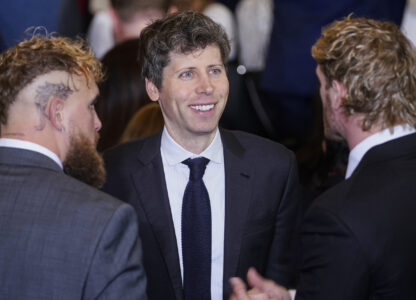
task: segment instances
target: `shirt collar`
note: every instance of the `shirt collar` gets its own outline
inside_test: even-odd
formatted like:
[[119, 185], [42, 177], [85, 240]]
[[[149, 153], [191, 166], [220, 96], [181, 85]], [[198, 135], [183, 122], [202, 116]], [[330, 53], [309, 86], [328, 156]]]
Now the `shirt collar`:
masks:
[[406, 135], [416, 132], [416, 129], [407, 124], [403, 125], [397, 125], [391, 128], [387, 128], [380, 131], [366, 138], [358, 144], [350, 151], [346, 173], [346, 179], [350, 177], [358, 165], [361, 160], [368, 150], [375, 146]]
[[50, 158], [54, 161], [59, 165], [62, 170], [63, 166], [61, 161], [57, 155], [53, 152], [46, 148], [38, 144], [27, 141], [20, 140], [16, 139], [6, 138], [0, 138], [0, 147], [4, 147], [15, 148], [21, 149], [28, 150], [40, 153]]
[[174, 165], [180, 163], [185, 160], [189, 158], [202, 157], [208, 158], [211, 162], [216, 163], [223, 163], [223, 147], [220, 134], [218, 128], [217, 128], [215, 136], [211, 143], [203, 152], [198, 155], [188, 151], [178, 144], [170, 135], [165, 126], [162, 133], [161, 144], [161, 150], [166, 160], [169, 165]]

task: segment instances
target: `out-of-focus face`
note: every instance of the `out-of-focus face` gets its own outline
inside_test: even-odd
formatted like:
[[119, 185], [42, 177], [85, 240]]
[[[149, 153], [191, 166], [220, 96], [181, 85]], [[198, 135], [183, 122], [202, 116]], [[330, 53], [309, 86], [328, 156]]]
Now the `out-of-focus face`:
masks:
[[150, 97], [154, 101], [158, 100], [164, 117], [165, 125], [169, 133], [175, 141], [182, 145], [188, 140], [196, 138], [206, 137], [207, 141], [211, 141], [214, 137], [217, 129], [219, 120], [224, 110], [227, 101], [229, 90], [229, 84], [224, 64], [221, 59], [220, 51], [217, 45], [209, 45], [204, 49], [199, 49], [191, 53], [185, 54], [171, 52], [170, 57], [170, 63], [164, 68], [161, 88], [159, 89], [152, 83], [146, 80], [146, 87]]
[[113, 32], [116, 43], [120, 43], [129, 39], [135, 38], [139, 36], [142, 30], [147, 26], [156, 20], [160, 19], [164, 16], [164, 12], [161, 10], [153, 8], [149, 8], [141, 11], [137, 11], [127, 22], [119, 20], [119, 26], [114, 28], [114, 32]]
[[322, 101], [323, 115], [323, 120], [325, 137], [332, 140], [341, 140], [343, 139], [340, 132], [339, 128], [339, 124], [333, 107], [334, 87], [332, 86], [328, 87], [327, 79], [321, 70], [319, 66], [316, 68], [316, 72], [320, 85], [320, 96]]

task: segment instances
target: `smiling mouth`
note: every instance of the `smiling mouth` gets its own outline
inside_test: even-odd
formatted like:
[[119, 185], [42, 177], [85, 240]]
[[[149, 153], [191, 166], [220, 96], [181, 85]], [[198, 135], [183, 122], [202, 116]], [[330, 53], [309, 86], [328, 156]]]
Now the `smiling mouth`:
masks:
[[214, 104], [210, 104], [206, 105], [190, 105], [191, 108], [195, 110], [202, 111], [208, 111], [214, 108]]

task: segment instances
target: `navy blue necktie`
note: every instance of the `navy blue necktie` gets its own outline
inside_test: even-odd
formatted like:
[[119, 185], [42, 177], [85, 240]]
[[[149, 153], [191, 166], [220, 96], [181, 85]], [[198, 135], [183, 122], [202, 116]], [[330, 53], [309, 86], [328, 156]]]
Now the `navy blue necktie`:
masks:
[[211, 280], [211, 212], [209, 196], [202, 179], [209, 160], [202, 157], [193, 159], [188, 159], [182, 162], [189, 166], [190, 172], [189, 181], [186, 187], [183, 199], [182, 210], [182, 245], [183, 265], [184, 281], [183, 279], [184, 291], [184, 300], [211, 300], [211, 290], [210, 286]]

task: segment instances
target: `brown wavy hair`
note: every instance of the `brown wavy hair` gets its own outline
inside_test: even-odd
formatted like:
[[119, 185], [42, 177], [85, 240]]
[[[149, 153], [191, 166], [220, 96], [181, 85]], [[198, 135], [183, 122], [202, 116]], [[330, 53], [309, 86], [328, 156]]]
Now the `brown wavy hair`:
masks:
[[23, 41], [0, 54], [0, 120], [1, 124], [6, 124], [8, 111], [9, 107], [15, 100], [19, 92], [34, 80], [38, 76], [54, 71], [64, 71], [72, 75], [85, 76], [88, 86], [93, 79], [97, 82], [102, 80], [103, 76], [101, 64], [94, 56], [89, 48], [82, 39], [72, 40], [68, 38], [49, 35], [42, 36], [35, 35], [31, 38]]
[[406, 123], [416, 127], [416, 54], [412, 45], [393, 23], [349, 16], [342, 20], [334, 22], [322, 30], [322, 35], [312, 48], [312, 55], [317, 62], [326, 78], [329, 86], [334, 79], [345, 85], [347, 93], [343, 99], [342, 105], [345, 115], [349, 116], [356, 113], [363, 114], [362, 129], [366, 131], [374, 125], [383, 129]]
[[209, 18], [197, 12], [189, 11], [184, 11], [171, 14], [164, 18], [157, 20], [148, 26], [144, 28], [140, 35], [139, 42], [139, 51], [138, 60], [143, 77], [148, 79], [156, 85], [156, 87], [161, 88], [163, 69], [170, 63], [170, 53], [175, 52], [187, 54], [199, 49], [204, 49], [206, 46], [214, 44], [219, 47], [223, 64], [225, 65], [227, 61], [230, 49], [229, 41], [223, 28]]

